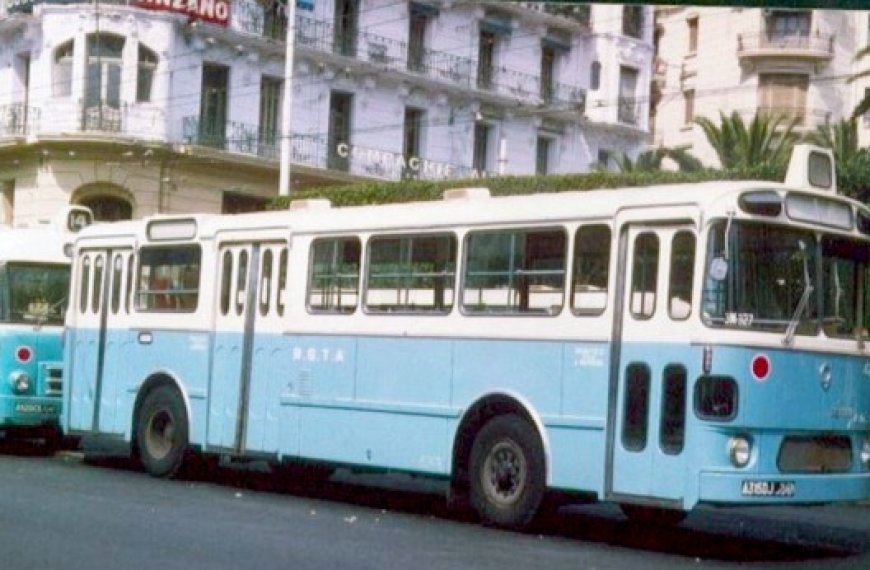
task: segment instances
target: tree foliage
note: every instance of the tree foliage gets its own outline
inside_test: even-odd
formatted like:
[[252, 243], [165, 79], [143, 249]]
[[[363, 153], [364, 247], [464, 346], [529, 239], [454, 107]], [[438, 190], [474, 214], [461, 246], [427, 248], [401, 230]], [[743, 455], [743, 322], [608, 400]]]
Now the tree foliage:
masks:
[[697, 117], [694, 122], [699, 125], [716, 153], [723, 169], [749, 168], [755, 165], [767, 165], [777, 169], [785, 169], [797, 136], [793, 133], [798, 118], [789, 119], [785, 116], [758, 112], [747, 125], [742, 117], [735, 111], [730, 116], [720, 112], [720, 121], [718, 125], [706, 117]]

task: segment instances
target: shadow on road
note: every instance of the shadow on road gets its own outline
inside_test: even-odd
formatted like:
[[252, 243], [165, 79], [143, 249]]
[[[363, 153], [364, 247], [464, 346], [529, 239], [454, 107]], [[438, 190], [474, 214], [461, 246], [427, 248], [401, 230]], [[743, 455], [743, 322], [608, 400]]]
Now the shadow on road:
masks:
[[[792, 562], [801, 561], [821, 563], [863, 554], [870, 551], [870, 536], [865, 532], [840, 528], [834, 529], [808, 522], [765, 519], [763, 510], [751, 517], [722, 510], [703, 510], [692, 514], [683, 524], [673, 527], [654, 527], [628, 521], [615, 507], [604, 505], [589, 506], [568, 506], [540, 521], [530, 533], [700, 559], [740, 562]], [[448, 509], [445, 498], [431, 481], [400, 477], [398, 488], [390, 475], [353, 475], [342, 471], [328, 479], [322, 477], [293, 479], [270, 472], [266, 465], [253, 463], [242, 465], [223, 465], [185, 475], [181, 480], [203, 482], [260, 492], [299, 496], [318, 500], [346, 503], [368, 508], [473, 523], [468, 516], [458, 515]], [[139, 467], [127, 459], [88, 459], [90, 465], [135, 471]]]

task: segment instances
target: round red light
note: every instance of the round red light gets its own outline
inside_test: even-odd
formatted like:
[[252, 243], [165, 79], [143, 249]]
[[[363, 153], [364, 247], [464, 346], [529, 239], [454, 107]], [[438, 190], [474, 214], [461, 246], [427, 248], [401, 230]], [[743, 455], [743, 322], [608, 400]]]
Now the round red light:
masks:
[[25, 346], [17, 347], [16, 353], [16, 357], [19, 362], [27, 364], [31, 360], [33, 356], [33, 352], [29, 347]]
[[771, 364], [769, 358], [765, 355], [758, 355], [753, 358], [751, 365], [752, 376], [758, 381], [765, 381], [769, 376], [771, 369]]

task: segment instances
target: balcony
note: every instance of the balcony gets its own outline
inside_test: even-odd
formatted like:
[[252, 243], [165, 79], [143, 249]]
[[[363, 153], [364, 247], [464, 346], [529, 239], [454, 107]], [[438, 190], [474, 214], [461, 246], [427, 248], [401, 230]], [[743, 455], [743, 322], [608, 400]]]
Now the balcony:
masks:
[[738, 34], [737, 54], [741, 61], [763, 58], [794, 58], [818, 61], [828, 61], [833, 57], [834, 47], [834, 38], [833, 34], [809, 33], [777, 33], [764, 32], [751, 34]]
[[[429, 160], [418, 157], [406, 158], [400, 153], [357, 145], [345, 144], [330, 144], [328, 137], [298, 134], [293, 134], [291, 142], [291, 163], [318, 169], [342, 172], [355, 176], [387, 180], [418, 179], [433, 180], [471, 177], [474, 173], [470, 167]], [[183, 118], [183, 138], [185, 143], [212, 148], [226, 152], [256, 157], [277, 162], [280, 157], [280, 136], [273, 130], [235, 122], [221, 123], [217, 121], [203, 120], [197, 115]]]
[[334, 25], [330, 22], [297, 16], [296, 43], [298, 49], [353, 58], [357, 61], [365, 62], [383, 70], [425, 78], [432, 81], [466, 89], [475, 89], [498, 96], [545, 105], [581, 105], [585, 103], [585, 91], [578, 86], [555, 83], [548, 89], [542, 89], [539, 76], [511, 70], [503, 66], [493, 67], [480, 72], [477, 60], [431, 49], [411, 46], [406, 42], [366, 32], [359, 32], [352, 34], [337, 34]]
[[287, 27], [287, 20], [281, 11], [274, 9], [270, 10], [256, 2], [238, 2], [233, 4], [232, 10], [234, 25], [240, 30], [269, 39], [282, 41], [286, 41]]
[[33, 134], [38, 131], [39, 119], [39, 109], [20, 103], [0, 106], [0, 138], [13, 137], [24, 137]]

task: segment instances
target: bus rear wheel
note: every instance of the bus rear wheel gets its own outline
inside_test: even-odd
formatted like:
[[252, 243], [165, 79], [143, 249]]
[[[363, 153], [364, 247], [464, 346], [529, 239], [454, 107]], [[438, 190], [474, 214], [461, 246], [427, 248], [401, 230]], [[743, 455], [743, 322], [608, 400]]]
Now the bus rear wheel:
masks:
[[148, 393], [139, 410], [137, 417], [136, 442], [140, 460], [148, 473], [157, 477], [170, 477], [176, 474], [182, 466], [188, 446], [188, 418], [181, 396], [176, 389], [170, 386], [160, 386]]
[[545, 490], [545, 464], [543, 448], [535, 429], [524, 419], [516, 415], [497, 416], [485, 424], [476, 437], [471, 450], [470, 471], [470, 497], [472, 506], [484, 523], [497, 527], [518, 529], [526, 527], [533, 519], [543, 499]]

